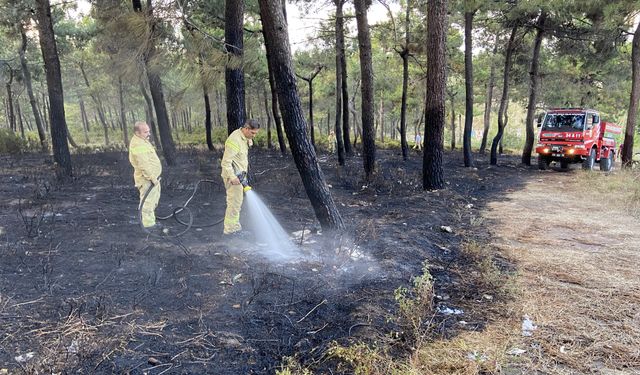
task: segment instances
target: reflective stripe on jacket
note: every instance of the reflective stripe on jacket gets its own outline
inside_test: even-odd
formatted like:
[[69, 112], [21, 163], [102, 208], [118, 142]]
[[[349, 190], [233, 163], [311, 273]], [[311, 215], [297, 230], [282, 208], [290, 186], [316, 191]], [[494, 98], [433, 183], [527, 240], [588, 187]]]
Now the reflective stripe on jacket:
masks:
[[245, 137], [240, 128], [231, 133], [225, 142], [225, 149], [221, 163], [222, 171], [221, 175], [224, 180], [232, 179], [238, 173], [243, 171], [248, 172], [248, 152], [251, 141]]
[[152, 144], [148, 141], [136, 135], [134, 135], [131, 140], [129, 147], [129, 160], [134, 168], [134, 176], [135, 186], [141, 186], [146, 181], [150, 181], [157, 185], [158, 179], [162, 172], [162, 166], [160, 161]]

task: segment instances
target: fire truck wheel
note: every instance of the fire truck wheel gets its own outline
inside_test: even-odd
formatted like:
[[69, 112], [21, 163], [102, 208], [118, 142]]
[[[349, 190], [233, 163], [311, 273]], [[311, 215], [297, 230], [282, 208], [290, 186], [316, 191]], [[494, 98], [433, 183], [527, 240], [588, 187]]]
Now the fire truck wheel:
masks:
[[569, 167], [569, 163], [568, 160], [562, 159], [560, 162], [561, 169], [567, 169]]
[[611, 153], [610, 152], [609, 157], [605, 158], [602, 158], [600, 162], [600, 169], [605, 172], [608, 172], [612, 170], [613, 164], [613, 154]]
[[584, 170], [589, 170], [589, 171], [593, 170], [594, 164], [595, 164], [596, 154], [596, 150], [592, 149], [589, 154], [589, 155], [583, 162], [583, 166], [582, 166]]
[[546, 157], [540, 155], [539, 157], [538, 155], [538, 167], [540, 170], [544, 170], [548, 169], [550, 162], [550, 160]]

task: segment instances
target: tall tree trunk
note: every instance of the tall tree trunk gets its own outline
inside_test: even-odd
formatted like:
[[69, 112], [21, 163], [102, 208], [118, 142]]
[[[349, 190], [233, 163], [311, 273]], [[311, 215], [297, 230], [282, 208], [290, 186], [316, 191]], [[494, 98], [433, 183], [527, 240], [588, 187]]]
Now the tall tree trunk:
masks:
[[[488, 79], [487, 87], [485, 103], [483, 120], [484, 124], [481, 145], [479, 150], [480, 154], [484, 154], [487, 142], [488, 134], [490, 128], [491, 120], [491, 113], [493, 98], [493, 92], [495, 85], [495, 62], [491, 61], [490, 68], [489, 81]], [[496, 34], [492, 56], [494, 57], [497, 55], [498, 45], [498, 35]]]
[[36, 14], [38, 21], [39, 38], [45, 67], [48, 92], [50, 104], [50, 117], [52, 144], [54, 156], [54, 161], [58, 164], [59, 172], [61, 177], [71, 177], [73, 173], [69, 148], [67, 141], [67, 128], [65, 115], [63, 91], [59, 58], [54, 33], [49, 0], [36, 0]]
[[342, 77], [342, 53], [344, 53], [344, 23], [343, 6], [346, 0], [334, 0], [336, 7], [336, 19], [335, 23], [336, 41], [335, 52], [336, 50], [336, 89], [335, 96], [336, 102], [335, 131], [338, 160], [338, 164], [342, 167], [345, 163], [345, 158], [342, 122], [343, 118], [342, 111], [342, 105], [343, 93], [342, 86], [343, 82]]
[[341, 78], [342, 82], [341, 86], [342, 92], [342, 117], [343, 115], [342, 126], [343, 144], [346, 156], [352, 156], [353, 153], [350, 142], [349, 96], [348, 91], [348, 75], [346, 59], [344, 36], [344, 25], [343, 27], [342, 37], [343, 39], [341, 45], [342, 46], [341, 57]]
[[270, 44], [272, 42], [265, 37], [263, 29], [263, 34], [265, 41], [265, 46], [267, 51], [266, 55], [269, 74], [269, 83], [271, 92], [272, 106], [272, 112], [274, 120], [280, 151], [283, 156], [286, 154], [286, 145], [282, 129], [281, 118], [278, 106], [277, 84], [274, 75], [275, 63], [272, 55]]
[[47, 140], [45, 131], [37, 105], [36, 99], [33, 91], [30, 71], [27, 62], [25, 54], [26, 54], [27, 44], [28, 40], [26, 34], [23, 23], [17, 26], [20, 30], [22, 43], [19, 52], [22, 73], [29, 98], [30, 103], [37, 129], [40, 142], [41, 150], [45, 153], [48, 149]]
[[9, 78], [5, 84], [7, 95], [7, 109], [8, 115], [9, 127], [14, 133], [16, 130], [16, 122], [14, 110], [13, 97], [12, 89], [13, 73], [13, 69], [6, 62], [7, 68], [8, 73], [9, 71]]
[[145, 101], [145, 111], [146, 121], [149, 126], [150, 124], [151, 132], [151, 136], [156, 146], [161, 150], [161, 143], [159, 138], [159, 134], [154, 117], [154, 108], [150, 97], [144, 81], [141, 77], [139, 80], [139, 84], [141, 92]]
[[362, 95], [362, 125], [363, 161], [365, 176], [365, 180], [370, 180], [375, 170], [376, 151], [374, 125], [374, 90], [371, 43], [367, 14], [367, 9], [366, 0], [354, 0], [356, 14], [360, 55]]
[[451, 120], [450, 124], [451, 128], [451, 139], [450, 144], [451, 150], [455, 150], [456, 146], [456, 122], [455, 101], [454, 103], [455, 94], [452, 94], [448, 96], [450, 96], [451, 110]]
[[423, 189], [428, 190], [440, 189], [444, 187], [443, 156], [443, 138], [445, 119], [446, 82], [446, 35], [447, 25], [446, 0], [428, 0], [427, 17], [427, 49], [430, 53], [427, 63], [427, 70], [426, 79], [427, 85], [425, 111], [425, 122], [423, 162]]
[[514, 26], [511, 33], [508, 44], [506, 48], [505, 63], [503, 75], [503, 87], [498, 116], [498, 131], [492, 142], [490, 161], [490, 165], [497, 165], [497, 150], [498, 146], [501, 142], [506, 122], [505, 118], [506, 116], [506, 110], [508, 101], [509, 87], [509, 76], [512, 64], [512, 57], [515, 46], [515, 39], [517, 31], [517, 26]]
[[632, 74], [630, 100], [625, 131], [625, 136], [623, 145], [622, 160], [622, 164], [624, 168], [629, 168], [632, 166], [633, 150], [634, 136], [639, 103], [640, 99], [640, 23], [635, 31], [632, 43], [632, 58], [631, 56]]
[[274, 79], [278, 82], [277, 88], [280, 107], [284, 120], [285, 128], [294, 160], [317, 218], [324, 230], [344, 230], [344, 224], [326, 184], [313, 147], [309, 142], [305, 121], [300, 100], [297, 89], [290, 51], [287, 28], [282, 7], [274, 2], [267, 0], [259, 0], [260, 9], [265, 37], [269, 54], [272, 58]]
[[[472, 35], [473, 29], [473, 21], [475, 10], [466, 9], [465, 14], [465, 51], [464, 55], [465, 65], [465, 122], [463, 136], [463, 145], [464, 163], [465, 167], [472, 167], [473, 163], [471, 145], [471, 134], [473, 127], [473, 108], [474, 102], [473, 83], [473, 57], [472, 53], [473, 43]], [[470, 7], [469, 0], [465, 0], [465, 7]]]
[[81, 118], [85, 143], [86, 144], [90, 143], [89, 137], [88, 135], [89, 127], [89, 123], [84, 102], [82, 98], [79, 98], [79, 105], [81, 114]]
[[215, 147], [214, 149], [212, 138], [212, 132], [211, 109], [209, 96], [207, 84], [203, 82], [202, 86], [203, 90], [203, 94], [205, 109], [205, 133], [207, 146], [210, 151], [214, 151]]
[[535, 39], [530, 71], [529, 103], [527, 107], [526, 126], [526, 137], [525, 144], [522, 155], [522, 163], [526, 165], [531, 165], [531, 156], [535, 139], [534, 120], [537, 98], [538, 83], [539, 61], [540, 50], [544, 32], [544, 26], [547, 15], [545, 11], [542, 11], [539, 17], [537, 25], [537, 31]]
[[399, 52], [403, 62], [403, 70], [402, 93], [401, 102], [400, 125], [400, 139], [402, 155], [404, 161], [408, 160], [409, 148], [407, 140], [407, 118], [407, 102], [408, 90], [409, 68], [409, 61], [410, 53], [409, 49], [410, 39], [410, 35], [409, 31], [410, 27], [410, 19], [411, 1], [408, 0], [406, 5], [405, 18], [405, 43], [403, 49]]
[[23, 140], [26, 140], [24, 126], [22, 115], [19, 103], [19, 99], [20, 98], [16, 99], [15, 107], [18, 120], [17, 122], [19, 126], [20, 133]]
[[243, 126], [246, 118], [245, 101], [245, 89], [243, 65], [243, 31], [244, 9], [244, 0], [225, 0], [225, 48], [229, 57], [225, 71], [225, 76], [227, 119], [228, 134]]
[[125, 148], [127, 148], [129, 141], [126, 117], [126, 113], [124, 101], [124, 89], [122, 83], [122, 79], [120, 75], [118, 78], [118, 92], [119, 96], [120, 116], [120, 121], [122, 125], [123, 135], [123, 141]]
[[146, 49], [143, 54], [148, 82], [156, 113], [163, 154], [166, 162], [170, 166], [176, 166], [176, 160], [175, 155], [176, 151], [170, 128], [169, 119], [163, 92], [162, 82], [159, 73], [151, 65], [156, 53], [156, 48], [154, 42], [157, 33], [156, 28], [156, 21], [153, 15], [153, 10], [151, 0], [147, 0], [146, 21], [150, 31]]
[[271, 129], [272, 121], [271, 116], [269, 112], [268, 96], [266, 88], [265, 87], [263, 90], [264, 103], [264, 107], [265, 113], [267, 120], [267, 149], [270, 150], [273, 148], [272, 141]]

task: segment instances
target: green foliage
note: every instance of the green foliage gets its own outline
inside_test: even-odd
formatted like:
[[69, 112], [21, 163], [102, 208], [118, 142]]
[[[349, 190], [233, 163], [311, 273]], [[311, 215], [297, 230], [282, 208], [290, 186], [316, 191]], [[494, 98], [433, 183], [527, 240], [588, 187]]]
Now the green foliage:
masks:
[[429, 265], [424, 261], [422, 270], [423, 274], [413, 278], [411, 290], [402, 286], [394, 291], [395, 299], [398, 304], [398, 314], [397, 321], [401, 326], [408, 327], [412, 340], [419, 341], [424, 335], [425, 331], [429, 329], [426, 319], [431, 315], [433, 308], [433, 297], [434, 293], [433, 286], [433, 279], [429, 271]]
[[39, 144], [35, 138], [27, 137], [26, 141], [19, 136], [19, 135], [7, 129], [0, 129], [0, 154], [19, 154], [25, 152], [34, 151], [39, 149]]

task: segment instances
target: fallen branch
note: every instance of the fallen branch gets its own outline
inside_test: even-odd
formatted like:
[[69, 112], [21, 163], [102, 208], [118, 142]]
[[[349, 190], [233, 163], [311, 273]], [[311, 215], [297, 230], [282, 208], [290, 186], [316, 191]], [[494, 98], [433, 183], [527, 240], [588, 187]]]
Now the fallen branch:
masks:
[[327, 300], [325, 299], [317, 305], [306, 314], [299, 320], [295, 323], [299, 323], [301, 322], [305, 319], [314, 311], [319, 307], [324, 304], [327, 303]]

